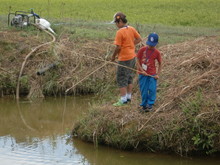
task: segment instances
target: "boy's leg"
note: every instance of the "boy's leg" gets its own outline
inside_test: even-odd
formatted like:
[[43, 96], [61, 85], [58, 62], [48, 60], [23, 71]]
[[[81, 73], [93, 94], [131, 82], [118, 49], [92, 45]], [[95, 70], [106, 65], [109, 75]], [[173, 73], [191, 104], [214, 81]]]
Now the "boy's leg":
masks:
[[119, 89], [120, 93], [120, 98], [123, 103], [127, 102], [127, 87], [123, 87]]
[[141, 95], [142, 102], [141, 102], [140, 106], [145, 107], [147, 106], [148, 98], [148, 78], [147, 76], [139, 75], [139, 84]]
[[[117, 73], [117, 82], [119, 89], [120, 94], [120, 98], [119, 101], [113, 104], [115, 106], [120, 106], [126, 103], [127, 103], [127, 76], [126, 72], [127, 74], [126, 68], [122, 67], [123, 66], [118, 66]], [[124, 65], [126, 65], [125, 62], [121, 61], [119, 61], [119, 64]]]
[[[132, 86], [133, 83], [133, 79], [135, 75], [135, 72], [132, 70], [128, 70], [128, 79], [127, 94], [127, 101], [130, 102], [131, 100], [133, 85]], [[127, 67], [129, 67], [135, 69], [136, 59], [137, 58], [133, 58], [135, 59], [129, 60]]]
[[127, 98], [127, 102], [130, 102], [131, 100], [132, 93], [133, 85], [131, 84], [130, 83], [127, 87], [127, 95], [126, 93]]
[[[129, 101], [131, 100], [132, 84], [134, 73], [132, 73], [130, 69], [120, 66], [118, 66], [117, 75], [117, 81], [119, 88], [121, 99], [116, 103], [112, 105], [119, 106], [123, 104], [127, 103], [128, 99], [127, 97], [127, 93], [129, 93], [130, 99], [129, 97]], [[135, 59], [131, 59], [133, 60], [125, 61], [119, 61], [118, 63], [127, 67], [133, 68], [135, 65]]]
[[155, 78], [151, 77], [149, 77], [149, 94], [147, 103], [150, 107], [151, 106], [155, 103], [156, 97], [157, 84], [157, 80]]
[[121, 87], [120, 89], [119, 87], [120, 95], [120, 100], [119, 98], [118, 102], [117, 102], [112, 105], [117, 106], [122, 106], [126, 104], [127, 102], [127, 97], [126, 93], [127, 87]]

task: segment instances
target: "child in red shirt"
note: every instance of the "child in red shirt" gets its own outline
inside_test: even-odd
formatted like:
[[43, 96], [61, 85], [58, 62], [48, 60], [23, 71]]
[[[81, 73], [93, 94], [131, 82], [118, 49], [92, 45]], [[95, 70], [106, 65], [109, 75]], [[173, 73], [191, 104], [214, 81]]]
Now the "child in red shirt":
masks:
[[[162, 67], [161, 63], [162, 61], [160, 52], [155, 48], [158, 42], [159, 36], [155, 33], [151, 33], [148, 37], [147, 43], [146, 41], [147, 46], [143, 47], [138, 51], [137, 60], [137, 65], [139, 72], [139, 84], [141, 95], [142, 102], [141, 102], [140, 106], [142, 107], [141, 110], [143, 112], [147, 112], [151, 111], [156, 99], [157, 81], [158, 78], [161, 71], [161, 67]], [[158, 71], [156, 68], [155, 62], [157, 61], [158, 63]]]

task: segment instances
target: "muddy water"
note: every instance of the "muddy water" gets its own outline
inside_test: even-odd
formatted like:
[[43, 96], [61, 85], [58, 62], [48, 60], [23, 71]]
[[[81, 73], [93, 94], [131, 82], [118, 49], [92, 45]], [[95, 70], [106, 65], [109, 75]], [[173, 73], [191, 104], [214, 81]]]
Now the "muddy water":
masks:
[[93, 103], [94, 99], [91, 97], [69, 97], [65, 98], [47, 98], [43, 100], [27, 101], [29, 100], [21, 100], [18, 104], [13, 98], [0, 98], [0, 165], [57, 165], [55, 164], [64, 165], [207, 165], [205, 164], [214, 165], [220, 164], [220, 158], [181, 158], [177, 156], [160, 154], [138, 153], [126, 152], [107, 147], [101, 146], [97, 148], [92, 144], [83, 142], [77, 139], [71, 140], [69, 134], [74, 122], [79, 116], [88, 111], [88, 107]]

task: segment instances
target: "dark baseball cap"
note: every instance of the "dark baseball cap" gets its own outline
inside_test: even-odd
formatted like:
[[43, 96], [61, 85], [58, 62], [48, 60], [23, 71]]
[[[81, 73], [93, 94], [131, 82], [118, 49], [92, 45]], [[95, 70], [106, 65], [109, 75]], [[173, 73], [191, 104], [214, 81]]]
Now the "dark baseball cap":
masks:
[[126, 15], [121, 12], [116, 12], [118, 13], [115, 13], [113, 17], [113, 21], [110, 22], [113, 23], [114, 23], [118, 20], [127, 18], [126, 17]]

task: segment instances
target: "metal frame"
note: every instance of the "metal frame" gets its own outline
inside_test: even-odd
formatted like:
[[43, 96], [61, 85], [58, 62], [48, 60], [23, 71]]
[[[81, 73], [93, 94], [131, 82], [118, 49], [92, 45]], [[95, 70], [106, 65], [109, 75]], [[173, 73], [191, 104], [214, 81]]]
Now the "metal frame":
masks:
[[14, 12], [16, 13], [9, 13], [8, 16], [8, 26], [12, 25], [11, 24], [11, 15], [18, 16], [16, 15], [21, 15], [23, 20], [24, 19], [26, 18], [27, 20], [27, 24], [29, 27], [30, 21], [30, 17], [34, 17], [34, 24], [35, 22], [36, 17], [34, 16], [32, 12], [18, 11]]

